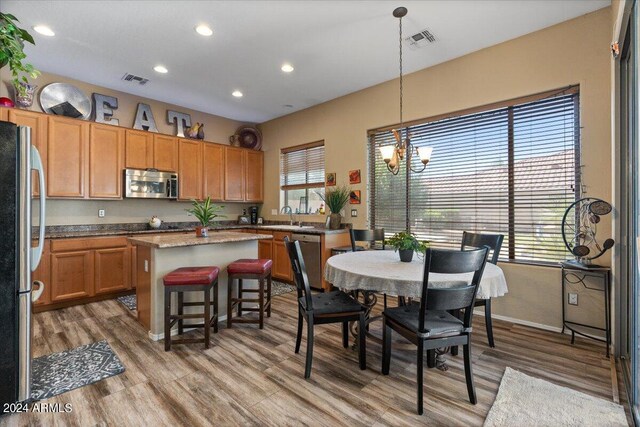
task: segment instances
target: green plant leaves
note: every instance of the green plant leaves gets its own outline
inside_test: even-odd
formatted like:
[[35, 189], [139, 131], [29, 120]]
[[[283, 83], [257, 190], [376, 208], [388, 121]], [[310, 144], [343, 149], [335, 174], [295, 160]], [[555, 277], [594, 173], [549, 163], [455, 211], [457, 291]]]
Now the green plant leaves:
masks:
[[427, 248], [429, 247], [429, 241], [419, 241], [415, 235], [407, 231], [403, 231], [395, 234], [385, 242], [392, 246], [396, 251], [401, 250], [411, 250], [415, 251], [419, 253], [425, 253]]
[[324, 195], [318, 192], [317, 193], [320, 198], [324, 201], [326, 205], [332, 213], [339, 213], [349, 201], [351, 190], [351, 188], [347, 186], [339, 186], [332, 190], [326, 190]]
[[0, 13], [0, 64], [3, 66], [8, 64], [12, 73], [12, 81], [19, 95], [26, 95], [26, 89], [19, 83], [23, 82], [28, 84], [27, 76], [33, 78], [37, 78], [41, 73], [30, 64], [22, 62], [27, 57], [23, 50], [24, 41], [36, 45], [33, 37], [24, 29], [18, 27], [14, 22], [20, 22], [14, 15], [6, 13]]
[[186, 211], [190, 213], [195, 217], [196, 217], [201, 224], [206, 227], [217, 217], [226, 217], [220, 213], [225, 207], [213, 204], [210, 197], [207, 197], [206, 201], [200, 202], [196, 200], [192, 200], [192, 209], [186, 209]]

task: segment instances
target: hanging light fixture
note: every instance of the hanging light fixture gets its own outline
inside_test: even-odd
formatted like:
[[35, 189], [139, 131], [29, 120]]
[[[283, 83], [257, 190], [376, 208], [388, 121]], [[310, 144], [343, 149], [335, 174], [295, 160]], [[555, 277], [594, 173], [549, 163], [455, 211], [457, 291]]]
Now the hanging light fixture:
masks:
[[[424, 171], [430, 160], [433, 149], [432, 147], [413, 147], [410, 141], [409, 129], [404, 127], [403, 118], [403, 57], [402, 18], [407, 15], [408, 10], [404, 7], [398, 7], [393, 12], [393, 16], [399, 19], [399, 44], [400, 96], [400, 122], [399, 129], [392, 129], [396, 142], [394, 145], [382, 146], [380, 150], [382, 157], [386, 164], [388, 169], [393, 175], [397, 175], [400, 169], [400, 163], [406, 156], [407, 166], [412, 172], [417, 173]], [[418, 155], [422, 164], [422, 168], [417, 170], [412, 167], [412, 157], [414, 153]]]

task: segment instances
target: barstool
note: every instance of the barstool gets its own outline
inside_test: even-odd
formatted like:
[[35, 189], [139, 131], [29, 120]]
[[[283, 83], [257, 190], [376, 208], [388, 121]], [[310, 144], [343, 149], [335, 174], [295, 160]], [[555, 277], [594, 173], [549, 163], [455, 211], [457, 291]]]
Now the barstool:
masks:
[[[268, 259], [239, 259], [229, 264], [227, 268], [228, 278], [227, 321], [227, 328], [231, 328], [234, 323], [258, 323], [260, 329], [263, 329], [264, 323], [264, 314], [266, 309], [267, 317], [271, 317], [271, 272], [272, 260]], [[237, 316], [241, 317], [243, 311], [254, 311], [259, 313], [259, 320], [232, 318], [232, 314], [234, 306], [237, 306]], [[259, 284], [258, 289], [247, 289], [243, 288], [243, 279], [251, 279], [258, 280]], [[233, 280], [238, 278], [238, 287], [237, 298], [233, 298]], [[258, 298], [245, 298], [243, 293], [258, 293]], [[243, 307], [242, 303], [258, 303], [258, 307]], [[265, 279], [266, 281], [266, 297], [265, 294]]]
[[[187, 267], [179, 268], [165, 275], [163, 279], [164, 285], [164, 329], [165, 351], [170, 351], [171, 344], [188, 343], [204, 343], [207, 349], [210, 345], [210, 327], [214, 327], [214, 333], [218, 333], [218, 282], [219, 268], [211, 266], [205, 267]], [[184, 329], [184, 319], [203, 319], [203, 324], [186, 324], [190, 328], [200, 327], [204, 328], [204, 339], [187, 339], [171, 340], [171, 328], [178, 322], [178, 334], [182, 336]], [[204, 302], [183, 302], [184, 292], [194, 292], [199, 291], [204, 292]], [[171, 296], [174, 292], [178, 293], [178, 315], [171, 315]], [[204, 312], [200, 314], [183, 314], [184, 307], [204, 306]], [[213, 316], [211, 316], [211, 291], [213, 287]]]

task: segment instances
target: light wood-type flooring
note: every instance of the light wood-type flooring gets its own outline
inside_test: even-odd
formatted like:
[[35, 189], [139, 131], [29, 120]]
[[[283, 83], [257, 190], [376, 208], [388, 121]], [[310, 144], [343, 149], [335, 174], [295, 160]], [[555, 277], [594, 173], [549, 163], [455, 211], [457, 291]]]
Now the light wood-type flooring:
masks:
[[[482, 316], [474, 319], [473, 358], [478, 404], [474, 406], [468, 402], [461, 356], [447, 356], [450, 368], [446, 373], [432, 368], [425, 371], [425, 415], [416, 415], [416, 382], [415, 347], [405, 350], [393, 349], [390, 376], [381, 375], [381, 346], [370, 340], [367, 344], [367, 371], [358, 370], [357, 351], [342, 348], [340, 324], [316, 327], [314, 363], [310, 380], [303, 380], [305, 343], [304, 337], [300, 355], [294, 354], [296, 319], [295, 292], [273, 298], [273, 313], [262, 331], [255, 325], [240, 325], [228, 330], [224, 321], [218, 334], [212, 334], [212, 347], [205, 351], [202, 344], [177, 345], [165, 353], [162, 342], [152, 342], [131, 312], [114, 299], [34, 315], [34, 349], [35, 357], [106, 339], [125, 365], [126, 371], [122, 374], [50, 399], [46, 403], [72, 403], [72, 413], [31, 413], [0, 416], [0, 425], [111, 425], [115, 426], [162, 425], [269, 425], [365, 426], [402, 425], [481, 425], [495, 398], [505, 367], [509, 366], [534, 376], [599, 397], [611, 400], [617, 391], [612, 385], [611, 362], [605, 358], [603, 344], [579, 338], [573, 346], [568, 336], [494, 320], [495, 348], [488, 348]], [[379, 323], [371, 328], [375, 334], [380, 328]]]

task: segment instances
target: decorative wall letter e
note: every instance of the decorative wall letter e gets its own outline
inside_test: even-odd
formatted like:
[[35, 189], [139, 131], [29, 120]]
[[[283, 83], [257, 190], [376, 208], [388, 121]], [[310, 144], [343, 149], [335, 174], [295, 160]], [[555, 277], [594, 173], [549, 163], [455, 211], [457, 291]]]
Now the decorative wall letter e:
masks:
[[191, 119], [189, 114], [177, 112], [178, 111], [167, 110], [167, 120], [169, 124], [173, 124], [175, 121], [176, 127], [176, 136], [180, 137], [184, 137], [184, 129], [191, 126]]
[[118, 108], [118, 102], [117, 98], [96, 93], [93, 93], [94, 108], [95, 114], [95, 122], [108, 124], [115, 125], [119, 125], [119, 120], [113, 117], [113, 110]]
[[133, 129], [143, 130], [147, 130], [151, 132], [158, 132], [152, 112], [150, 106], [147, 104], [142, 103], [138, 103], [138, 105], [135, 119]]

